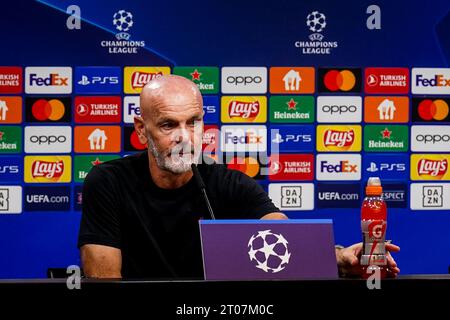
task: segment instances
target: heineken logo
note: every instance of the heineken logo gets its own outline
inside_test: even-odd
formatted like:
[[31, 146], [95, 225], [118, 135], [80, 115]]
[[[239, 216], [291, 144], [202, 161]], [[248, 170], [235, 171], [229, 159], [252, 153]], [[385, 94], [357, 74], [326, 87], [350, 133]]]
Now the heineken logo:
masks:
[[219, 69], [216, 67], [175, 67], [173, 70], [173, 74], [182, 76], [194, 82], [202, 93], [210, 94], [214, 94], [218, 93], [219, 73]]
[[369, 125], [364, 128], [364, 147], [365, 151], [372, 151], [376, 152], [389, 151], [398, 151], [403, 152], [408, 150], [408, 127], [399, 125], [384, 126], [376, 125]]
[[272, 96], [269, 101], [270, 105], [270, 121], [278, 123], [312, 123], [314, 120], [314, 98], [311, 96]]

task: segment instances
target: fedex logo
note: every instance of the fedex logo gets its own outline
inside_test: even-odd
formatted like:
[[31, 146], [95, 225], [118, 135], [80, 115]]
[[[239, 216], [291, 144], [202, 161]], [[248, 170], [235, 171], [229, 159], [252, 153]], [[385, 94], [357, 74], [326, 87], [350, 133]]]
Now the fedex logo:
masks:
[[222, 126], [221, 137], [221, 148], [223, 152], [251, 152], [266, 151], [267, 147], [267, 128], [264, 126]]
[[352, 164], [351, 165], [349, 161], [341, 161], [337, 164], [333, 164], [327, 161], [321, 161], [320, 171], [325, 172], [353, 172], [357, 173], [357, 166], [356, 164]]
[[40, 77], [36, 74], [34, 73], [30, 75], [29, 82], [30, 87], [34, 84], [38, 86], [67, 86], [68, 84], [68, 78], [66, 77], [62, 77], [58, 74], [56, 73], [52, 73], [47, 77], [46, 78]]
[[134, 116], [139, 116], [141, 115], [140, 104], [140, 97], [138, 96], [125, 96], [124, 99], [124, 108], [123, 121], [126, 123], [134, 123]]
[[234, 135], [233, 133], [227, 132], [225, 135], [225, 140], [230, 143], [230, 142], [234, 144], [248, 144], [261, 143], [262, 139], [262, 138], [263, 137], [258, 135], [253, 132], [248, 132], [241, 136], [242, 135]]
[[72, 91], [72, 67], [27, 67], [25, 70], [26, 83], [25, 81], [25, 92], [29, 94], [70, 94]]
[[446, 86], [444, 87], [450, 87], [450, 78], [445, 78], [444, 75], [440, 74], [439, 75], [435, 75], [434, 78], [428, 79], [430, 78], [424, 78], [423, 75], [417, 75], [416, 78], [416, 86], [422, 85], [423, 86], [428, 87], [426, 86], [437, 87], [435, 86], [440, 87]]
[[316, 160], [317, 174], [317, 180], [328, 180], [332, 181], [337, 180], [361, 180], [361, 155], [357, 154], [318, 154]]
[[450, 68], [412, 68], [412, 94], [450, 94]]

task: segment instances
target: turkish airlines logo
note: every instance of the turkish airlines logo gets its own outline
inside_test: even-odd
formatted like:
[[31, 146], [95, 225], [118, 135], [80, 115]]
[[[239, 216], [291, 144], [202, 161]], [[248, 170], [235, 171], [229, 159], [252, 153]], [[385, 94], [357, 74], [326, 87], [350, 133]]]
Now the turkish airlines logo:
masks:
[[326, 130], [324, 135], [323, 142], [326, 147], [335, 146], [342, 148], [347, 148], [347, 149], [354, 143], [355, 139], [355, 134], [353, 130], [347, 130], [343, 131], [335, 130]]
[[80, 123], [116, 123], [120, 122], [121, 118], [121, 98], [116, 96], [94, 97], [81, 97], [79, 96], [75, 98], [75, 122]]
[[314, 176], [314, 156], [311, 154], [278, 154], [270, 156], [269, 165], [269, 180], [313, 180]]
[[378, 93], [393, 94], [407, 94], [409, 91], [409, 70], [406, 68], [366, 68], [365, 73], [366, 74], [365, 89], [366, 93], [370, 93], [374, 94]]
[[447, 172], [448, 167], [448, 163], [447, 159], [440, 160], [422, 159], [418, 161], [418, 172], [419, 176], [428, 175], [434, 177], [439, 177], [444, 176]]
[[0, 67], [0, 93], [17, 94], [22, 93], [22, 67]]

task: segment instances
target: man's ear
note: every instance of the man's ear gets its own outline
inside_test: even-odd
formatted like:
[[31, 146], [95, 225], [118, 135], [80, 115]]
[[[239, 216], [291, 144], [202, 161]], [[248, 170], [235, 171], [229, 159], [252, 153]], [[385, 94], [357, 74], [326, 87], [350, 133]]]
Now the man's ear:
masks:
[[146, 133], [144, 121], [142, 118], [143, 117], [134, 116], [134, 127], [138, 137], [141, 144], [145, 145], [148, 141]]

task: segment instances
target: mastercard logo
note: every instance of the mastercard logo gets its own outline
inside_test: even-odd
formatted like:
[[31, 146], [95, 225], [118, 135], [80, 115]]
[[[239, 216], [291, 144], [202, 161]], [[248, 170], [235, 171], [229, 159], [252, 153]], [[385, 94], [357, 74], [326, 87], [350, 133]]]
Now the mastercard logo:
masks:
[[244, 173], [250, 177], [253, 178], [258, 175], [258, 174], [260, 170], [260, 166], [258, 162], [255, 158], [251, 157], [235, 157], [231, 159], [231, 161], [227, 164], [227, 168], [240, 171]]
[[427, 99], [420, 102], [418, 106], [418, 113], [420, 118], [427, 121], [431, 120], [435, 120], [440, 121], [445, 119], [449, 114], [449, 107], [446, 101], [439, 99], [435, 100]]
[[353, 72], [349, 70], [340, 70], [342, 71], [334, 70], [330, 70], [325, 74], [324, 79], [324, 84], [327, 89], [331, 91], [348, 91], [352, 90], [355, 86], [356, 82], [356, 78]]
[[137, 150], [143, 150], [147, 148], [147, 145], [141, 143], [137, 134], [135, 130], [134, 130], [131, 135], [130, 138], [130, 142], [133, 148]]
[[60, 100], [56, 99], [47, 100], [45, 99], [40, 99], [33, 103], [32, 108], [32, 114], [34, 118], [40, 121], [47, 121], [45, 120], [57, 121], [61, 119], [64, 115], [66, 110], [64, 104]]

